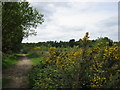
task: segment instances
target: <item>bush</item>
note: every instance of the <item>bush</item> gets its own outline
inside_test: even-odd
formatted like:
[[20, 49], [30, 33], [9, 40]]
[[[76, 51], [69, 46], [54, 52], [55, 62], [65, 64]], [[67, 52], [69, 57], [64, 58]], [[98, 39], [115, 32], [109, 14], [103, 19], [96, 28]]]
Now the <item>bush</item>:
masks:
[[119, 77], [120, 79], [119, 75], [120, 69], [119, 71], [120, 66], [119, 65], [120, 61], [120, 57], [118, 53], [120, 52], [120, 47], [112, 47], [106, 46], [108, 47], [99, 48], [101, 47], [90, 48], [92, 49], [86, 48], [87, 49], [75, 47], [70, 52], [66, 52], [66, 50], [62, 50], [58, 48], [50, 48], [49, 51], [49, 56], [44, 59], [44, 60], [46, 64], [42, 65], [40, 64], [34, 67], [34, 68], [32, 71], [32, 76], [30, 76], [30, 78], [32, 77], [33, 85], [33, 89], [44, 88], [81, 88], [85, 87], [94, 88], [92, 87], [99, 88], [110, 88], [108, 87], [115, 88], [119, 88], [119, 81], [120, 83]]
[[120, 48], [117, 44], [113, 43], [112, 44], [114, 45], [110, 46], [109, 43], [110, 42], [106, 42], [104, 46], [99, 45], [91, 47], [89, 47], [89, 43], [91, 43], [92, 42], [88, 40], [88, 34], [87, 32], [85, 36], [82, 40], [81, 38], [81, 41], [84, 46], [83, 47], [75, 46], [72, 48], [60, 48], [52, 47], [48, 49], [48, 56], [43, 58], [44, 64], [42, 62], [33, 68], [30, 74], [30, 78], [32, 83], [32, 87], [31, 87], [33, 90], [43, 88], [120, 88], [119, 84], [120, 82], [120, 52]]

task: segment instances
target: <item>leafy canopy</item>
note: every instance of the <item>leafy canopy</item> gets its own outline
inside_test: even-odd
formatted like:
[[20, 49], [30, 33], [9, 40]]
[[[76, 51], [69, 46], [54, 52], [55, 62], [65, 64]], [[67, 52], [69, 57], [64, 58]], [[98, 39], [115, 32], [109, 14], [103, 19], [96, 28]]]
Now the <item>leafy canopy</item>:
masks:
[[19, 47], [21, 42], [24, 37], [28, 37], [30, 35], [36, 35], [36, 34], [35, 30], [31, 30], [31, 28], [36, 28], [38, 24], [42, 24], [44, 21], [43, 16], [44, 16], [43, 14], [39, 14], [39, 12], [35, 9], [32, 7], [31, 7], [29, 2], [3, 2], [2, 5], [2, 36], [3, 48], [2, 46], [3, 52], [12, 51], [18, 51], [15, 48], [19, 49], [17, 48]]

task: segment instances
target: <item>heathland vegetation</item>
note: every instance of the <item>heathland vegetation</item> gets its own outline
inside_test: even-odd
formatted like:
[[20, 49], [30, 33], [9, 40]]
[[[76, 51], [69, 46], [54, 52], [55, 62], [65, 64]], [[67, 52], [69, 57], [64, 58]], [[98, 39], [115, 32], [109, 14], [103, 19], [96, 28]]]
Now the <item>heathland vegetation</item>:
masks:
[[[29, 80], [30, 84], [29, 87], [34, 90], [40, 90], [40, 88], [55, 88], [53, 89], [60, 88], [120, 88], [120, 42], [115, 42], [110, 39], [107, 37], [101, 37], [95, 40], [89, 40], [89, 34], [87, 31], [83, 38], [79, 39], [79, 41], [75, 41], [75, 39], [72, 39], [67, 42], [63, 41], [58, 42], [56, 41], [41, 42], [35, 43], [21, 43], [22, 39], [30, 35], [36, 34], [35, 30], [31, 30], [31, 27], [36, 28], [38, 24], [42, 24], [44, 21], [43, 16], [45, 15], [39, 13], [37, 10], [32, 7], [30, 7], [30, 3], [26, 2], [3, 2], [2, 5], [2, 45], [2, 50], [0, 53], [3, 55], [2, 60], [2, 64], [3, 70], [8, 68], [16, 64], [19, 60], [20, 53], [24, 53], [33, 63], [33, 67], [29, 73]], [[3, 83], [7, 83], [8, 80], [5, 78], [3, 78]]]
[[120, 88], [119, 84], [120, 82], [120, 52], [120, 43], [118, 42], [114, 42], [106, 37], [102, 38], [99, 38], [95, 40], [89, 40], [88, 33], [88, 31], [84, 37], [85, 38], [80, 39], [79, 41], [71, 40], [68, 42], [49, 42], [29, 43], [23, 43], [23, 46], [22, 51], [28, 55], [28, 56], [35, 64], [31, 71], [29, 75], [30, 83], [31, 88], [34, 90], [34, 89], [47, 88]]

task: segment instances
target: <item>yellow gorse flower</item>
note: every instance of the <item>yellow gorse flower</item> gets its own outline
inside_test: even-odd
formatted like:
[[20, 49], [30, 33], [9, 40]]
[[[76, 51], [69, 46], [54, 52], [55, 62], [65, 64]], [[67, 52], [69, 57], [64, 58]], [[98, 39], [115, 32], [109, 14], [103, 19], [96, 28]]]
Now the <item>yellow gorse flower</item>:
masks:
[[38, 50], [42, 48], [38, 46], [33, 48], [36, 50]]

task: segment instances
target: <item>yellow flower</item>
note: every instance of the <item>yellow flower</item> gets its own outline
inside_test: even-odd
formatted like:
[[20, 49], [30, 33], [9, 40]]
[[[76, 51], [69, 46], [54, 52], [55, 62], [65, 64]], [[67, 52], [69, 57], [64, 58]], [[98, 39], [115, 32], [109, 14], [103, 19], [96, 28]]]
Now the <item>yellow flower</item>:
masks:
[[115, 59], [120, 60], [120, 54], [115, 54]]
[[117, 70], [117, 72], [120, 72], [120, 70]]
[[109, 42], [106, 42], [106, 45], [109, 45]]
[[38, 46], [33, 49], [38, 50], [42, 48]]
[[98, 46], [102, 45], [100, 44], [102, 43], [98, 43]]
[[54, 70], [54, 72], [57, 72], [57, 70]]
[[113, 47], [114, 46], [118, 45], [116, 43], [112, 43]]

